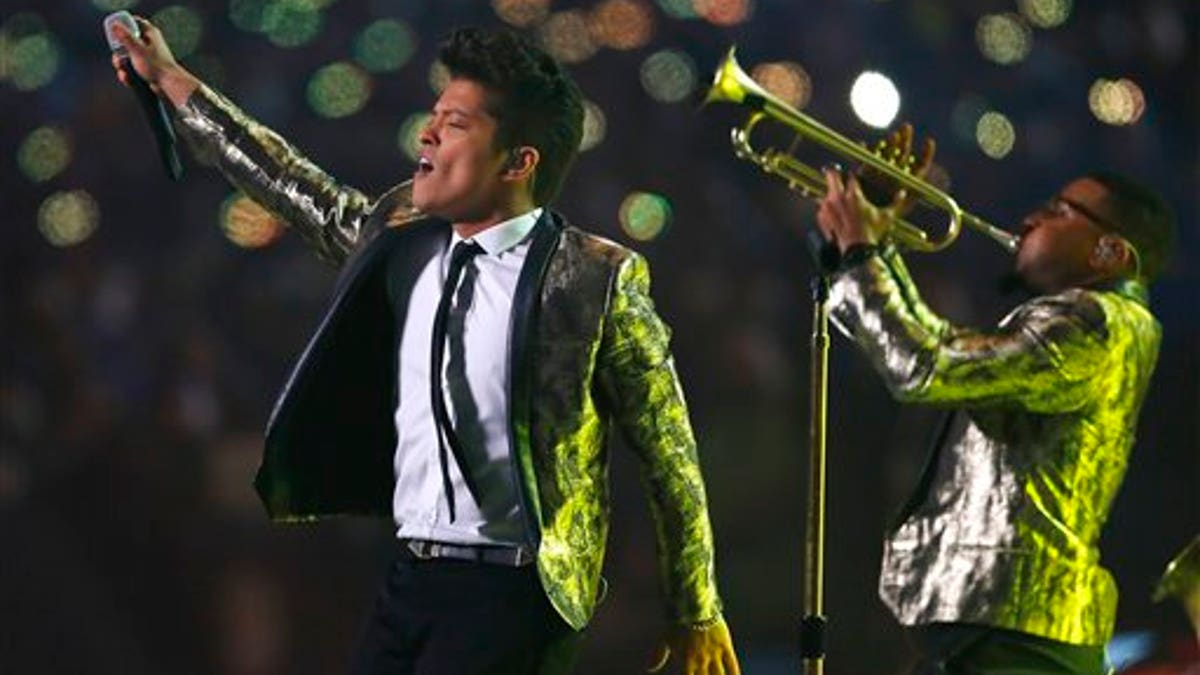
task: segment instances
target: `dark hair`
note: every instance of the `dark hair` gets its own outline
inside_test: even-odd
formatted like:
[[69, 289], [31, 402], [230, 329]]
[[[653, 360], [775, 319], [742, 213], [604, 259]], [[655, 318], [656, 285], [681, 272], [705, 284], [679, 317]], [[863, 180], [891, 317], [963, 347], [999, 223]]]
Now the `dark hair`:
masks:
[[502, 149], [528, 145], [538, 149], [540, 160], [534, 175], [532, 194], [535, 205], [545, 205], [556, 196], [577, 153], [581, 139], [584, 114], [580, 90], [556, 61], [525, 38], [506, 30], [489, 30], [478, 28], [465, 28], [454, 31], [441, 46], [440, 59], [453, 78], [463, 78], [482, 84], [489, 92], [489, 111], [498, 121], [497, 142]]
[[1130, 241], [1137, 250], [1140, 260], [1142, 276], [1148, 280], [1153, 280], [1160, 274], [1174, 252], [1176, 237], [1175, 217], [1171, 209], [1160, 194], [1125, 175], [1113, 171], [1100, 170], [1088, 173], [1086, 177], [1099, 183], [1107, 189], [1106, 207], [1111, 221], [1121, 235]]

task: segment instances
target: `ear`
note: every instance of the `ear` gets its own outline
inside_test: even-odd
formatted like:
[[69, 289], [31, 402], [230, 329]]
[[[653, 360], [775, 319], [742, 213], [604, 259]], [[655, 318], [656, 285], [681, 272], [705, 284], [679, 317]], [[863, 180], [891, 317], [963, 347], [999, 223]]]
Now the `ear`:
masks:
[[1132, 253], [1129, 244], [1122, 238], [1111, 235], [1103, 235], [1097, 241], [1089, 256], [1089, 261], [1094, 269], [1107, 275], [1116, 276], [1125, 272], [1131, 264]]
[[519, 146], [508, 151], [508, 156], [501, 168], [502, 176], [507, 180], [519, 180], [531, 178], [540, 160], [540, 154], [537, 149], [531, 146]]

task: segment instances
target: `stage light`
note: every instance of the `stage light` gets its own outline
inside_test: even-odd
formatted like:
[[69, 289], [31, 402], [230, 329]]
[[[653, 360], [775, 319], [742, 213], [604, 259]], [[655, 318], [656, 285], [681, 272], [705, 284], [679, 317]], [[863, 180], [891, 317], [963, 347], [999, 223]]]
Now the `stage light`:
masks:
[[121, 10], [128, 10], [138, 4], [138, 0], [91, 0], [93, 5], [98, 9], [107, 12], [113, 12]]
[[234, 193], [221, 204], [219, 217], [221, 229], [229, 241], [242, 248], [262, 248], [274, 242], [283, 234], [285, 227], [281, 221], [261, 206], [242, 193]]
[[397, 136], [397, 144], [401, 150], [407, 157], [415, 162], [420, 148], [419, 135], [429, 121], [431, 115], [425, 111], [409, 115], [402, 123]]
[[795, 62], [784, 61], [763, 63], [756, 66], [752, 69], [751, 75], [754, 80], [770, 93], [794, 107], [800, 109], [807, 105], [811, 97], [812, 89], [811, 79], [801, 66]]
[[588, 28], [586, 16], [580, 10], [568, 10], [551, 14], [539, 30], [540, 40], [546, 51], [563, 63], [578, 63], [594, 55], [598, 48], [592, 39]]
[[680, 19], [695, 19], [700, 17], [693, 5], [692, 0], [656, 0], [657, 4], [663, 12], [671, 18]]
[[890, 125], [898, 113], [901, 101], [899, 92], [892, 80], [882, 73], [871, 71], [866, 71], [859, 75], [852, 86], [850, 100], [852, 108], [861, 121], [870, 126], [882, 129]]
[[976, 126], [976, 140], [981, 151], [986, 155], [994, 159], [1001, 159], [1008, 155], [1014, 147], [1016, 135], [1014, 126], [1007, 117], [997, 111], [987, 111], [980, 117]]
[[511, 25], [522, 28], [530, 27], [546, 18], [549, 14], [550, 0], [492, 0], [492, 6], [498, 17], [503, 21]]
[[649, 241], [660, 235], [669, 224], [671, 217], [671, 207], [669, 201], [660, 195], [646, 192], [632, 192], [622, 202], [619, 209], [619, 220], [623, 231], [632, 238], [639, 241]]
[[43, 182], [52, 178], [66, 168], [71, 160], [71, 147], [67, 135], [60, 129], [44, 125], [30, 133], [20, 145], [17, 156], [18, 165], [24, 174], [34, 182]]
[[411, 27], [403, 21], [392, 19], [381, 19], [371, 23], [359, 34], [354, 44], [355, 59], [371, 72], [385, 72], [398, 70], [406, 64], [416, 51], [417, 45], [417, 36]]
[[450, 80], [450, 70], [439, 60], [435, 60], [430, 67], [428, 75], [428, 81], [430, 86], [434, 93], [440, 95]]
[[272, 3], [268, 0], [230, 0], [228, 15], [232, 23], [241, 30], [249, 32], [262, 32], [264, 28], [264, 16], [267, 5]]
[[1143, 91], [1136, 83], [1128, 79], [1107, 80], [1102, 78], [1096, 80], [1089, 89], [1088, 100], [1089, 107], [1095, 117], [1103, 123], [1113, 125], [1131, 125], [1140, 120], [1145, 111], [1146, 103]]
[[647, 5], [637, 0], [604, 0], [588, 14], [589, 33], [597, 43], [618, 50], [630, 50], [639, 48], [649, 43], [653, 34], [653, 17]]
[[696, 68], [691, 58], [682, 51], [668, 49], [656, 52], [645, 59], [640, 68], [640, 79], [644, 88], [651, 97], [660, 102], [671, 103], [685, 100], [694, 90], [697, 82]]
[[1061, 25], [1069, 18], [1072, 8], [1072, 0], [1018, 0], [1018, 5], [1021, 13], [1030, 24], [1040, 28], [1052, 28]]
[[986, 101], [980, 96], [973, 94], [966, 94], [955, 103], [951, 111], [951, 126], [956, 137], [966, 143], [974, 143], [976, 138], [976, 130], [980, 118], [988, 109]]
[[976, 42], [981, 53], [988, 59], [996, 63], [1007, 65], [1018, 63], [1027, 57], [1032, 46], [1032, 33], [1019, 16], [1011, 14], [995, 14], [981, 17], [976, 26]]
[[265, 6], [262, 17], [262, 30], [273, 44], [281, 47], [292, 48], [307, 44], [317, 37], [321, 30], [323, 22], [323, 16], [320, 10], [321, 4], [313, 0], [274, 0]]
[[747, 21], [753, 12], [753, 5], [751, 0], [692, 0], [693, 10], [700, 16], [712, 24], [720, 26], [733, 26]]
[[53, 80], [57, 73], [62, 59], [62, 49], [55, 37], [47, 31], [37, 15], [24, 13], [14, 17], [5, 23], [3, 31], [4, 40], [0, 44], [0, 60], [4, 61], [0, 69], [15, 88], [21, 91], [31, 91], [41, 88]]
[[579, 148], [580, 152], [589, 150], [602, 142], [606, 134], [606, 117], [602, 109], [592, 101], [584, 100], [584, 113], [583, 131]]
[[96, 201], [90, 194], [83, 190], [57, 192], [46, 198], [38, 209], [38, 229], [49, 243], [58, 247], [65, 247], [78, 244], [88, 239], [98, 227], [100, 214]]
[[195, 10], [179, 5], [174, 5], [163, 8], [151, 16], [151, 22], [159, 28], [170, 47], [173, 54], [180, 59], [186, 58], [197, 49], [203, 32], [203, 22], [201, 17]]
[[223, 89], [226, 78], [226, 70], [219, 57], [212, 54], [201, 53], [192, 55], [187, 61], [187, 67], [201, 80], [216, 89]]
[[369, 75], [356, 65], [344, 61], [330, 64], [321, 68], [310, 78], [307, 89], [307, 95], [310, 105], [319, 116], [330, 118], [339, 118], [349, 116], [361, 110], [371, 95], [371, 80]]

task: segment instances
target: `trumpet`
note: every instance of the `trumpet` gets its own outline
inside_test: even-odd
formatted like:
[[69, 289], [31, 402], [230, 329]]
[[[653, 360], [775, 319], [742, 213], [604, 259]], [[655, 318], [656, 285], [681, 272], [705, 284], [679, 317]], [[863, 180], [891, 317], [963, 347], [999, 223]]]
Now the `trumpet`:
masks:
[[852, 141], [772, 95], [745, 73], [736, 60], [736, 47], [731, 47], [716, 72], [703, 103], [723, 102], [746, 106], [753, 111], [744, 124], [731, 130], [731, 139], [736, 157], [756, 163], [765, 173], [780, 178], [807, 198], [820, 199], [826, 192], [825, 179], [821, 171], [797, 159], [791, 152], [769, 147], [760, 151], [751, 144], [751, 136], [757, 126], [766, 119], [773, 119], [790, 128], [795, 134], [792, 149], [803, 139], [812, 141], [839, 157], [867, 166], [890, 179], [914, 198], [917, 205], [946, 214], [946, 224], [942, 233], [931, 233], [903, 218], [894, 218], [889, 231], [890, 237], [904, 248], [925, 252], [941, 251], [955, 241], [964, 225], [985, 235], [1013, 254], [1019, 246], [1020, 238], [963, 210], [950, 195], [884, 156]]

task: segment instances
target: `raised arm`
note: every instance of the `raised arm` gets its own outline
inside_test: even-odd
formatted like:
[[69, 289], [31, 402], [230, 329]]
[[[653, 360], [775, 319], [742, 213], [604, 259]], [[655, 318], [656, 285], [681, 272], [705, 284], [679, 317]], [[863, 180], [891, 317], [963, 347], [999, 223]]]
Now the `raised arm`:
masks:
[[897, 253], [889, 250], [869, 258], [838, 276], [831, 292], [831, 314], [836, 322], [858, 345], [899, 400], [949, 404], [1014, 405], [1037, 412], [1058, 412], [1076, 409], [1089, 400], [1092, 380], [1107, 358], [1107, 332], [1103, 307], [1085, 291], [1075, 290], [1036, 299], [1019, 307], [994, 331], [979, 331], [956, 327], [932, 313], [919, 298]]
[[[338, 265], [364, 236], [364, 224], [373, 207], [372, 200], [357, 190], [341, 185], [315, 165], [279, 135], [250, 117], [228, 100], [205, 85], [176, 61], [160, 31], [142, 18], [137, 18], [141, 34], [136, 40], [118, 24], [113, 31], [127, 51], [133, 67], [159, 96], [173, 104], [182, 132], [199, 161], [216, 166], [234, 186], [300, 232], [323, 259]], [[128, 78], [115, 55], [112, 61], [122, 82], [128, 85]]]

